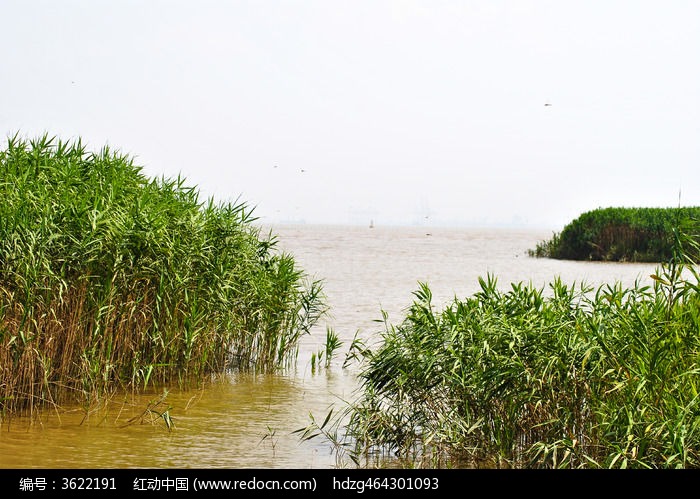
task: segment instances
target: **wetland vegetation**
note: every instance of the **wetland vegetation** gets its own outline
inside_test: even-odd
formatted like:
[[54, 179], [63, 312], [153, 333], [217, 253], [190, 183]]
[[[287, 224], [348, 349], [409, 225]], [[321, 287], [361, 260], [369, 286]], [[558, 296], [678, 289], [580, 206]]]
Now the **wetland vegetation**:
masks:
[[360, 346], [354, 353], [361, 360], [360, 387], [354, 399], [328, 413], [322, 423], [314, 420], [300, 431], [302, 438], [326, 438], [334, 444], [337, 455], [349, 457], [360, 466], [384, 466], [385, 461], [420, 467], [594, 468], [700, 468], [700, 277], [693, 263], [698, 251], [697, 236], [673, 229], [672, 255], [651, 275], [653, 285], [624, 286], [614, 283], [591, 287], [584, 282], [567, 284], [554, 277], [548, 286], [539, 289], [524, 283], [512, 283], [506, 289], [498, 288], [495, 275], [479, 278], [480, 290], [464, 300], [457, 298], [443, 309], [434, 307], [429, 285], [421, 283], [405, 316], [398, 324], [384, 322], [377, 344]]
[[107, 147], [90, 153], [80, 140], [63, 141], [47, 136], [28, 141], [15, 134], [0, 153], [0, 408], [5, 416], [68, 403], [89, 404], [117, 390], [138, 390], [157, 384], [185, 384], [233, 368], [268, 372], [293, 362], [300, 337], [308, 333], [326, 311], [321, 282], [309, 279], [291, 256], [277, 249], [275, 234], [261, 234], [249, 207], [243, 202], [221, 203], [200, 200], [198, 191], [180, 179], [148, 178], [130, 157]]
[[[700, 207], [656, 208], [616, 208], [602, 208], [584, 213], [564, 227], [561, 232], [553, 234], [551, 239], [541, 242], [529, 252], [531, 256], [573, 260], [646, 262], [660, 263], [668, 261], [672, 256], [673, 249], [676, 243], [675, 239], [678, 228], [687, 234], [697, 234], [700, 217]], [[693, 256], [697, 258], [697, 252]]]
[[[340, 348], [348, 347], [343, 367], [356, 362], [359, 388], [352, 398], [296, 432], [301, 439], [326, 438], [340, 458], [348, 457], [359, 467], [648, 468], [700, 468], [700, 277], [695, 267], [699, 250], [695, 209], [601, 210], [581, 217], [531, 256], [660, 262], [650, 285], [565, 283], [554, 276], [547, 287], [512, 282], [504, 291], [493, 274], [479, 279], [479, 291], [436, 308], [429, 283], [420, 283], [402, 320], [391, 324], [386, 313], [375, 338], [345, 343], [328, 327], [325, 346], [311, 355], [313, 374], [328, 369]], [[192, 383], [232, 369], [267, 373], [287, 366], [295, 360], [299, 340], [316, 326], [326, 310], [321, 281], [310, 280], [291, 256], [278, 249], [274, 233], [262, 234], [246, 204], [201, 202], [197, 191], [180, 179], [148, 178], [130, 157], [108, 148], [89, 153], [80, 141], [66, 142], [45, 136], [28, 142], [15, 135], [0, 155], [0, 407], [3, 415], [26, 414], [67, 403], [89, 406], [119, 391], [148, 391], [160, 385]], [[127, 422], [158, 421], [171, 429], [172, 419], [159, 398]], [[276, 429], [269, 427], [262, 441], [275, 445]], [[640, 234], [650, 238], [646, 246], [639, 244]]]

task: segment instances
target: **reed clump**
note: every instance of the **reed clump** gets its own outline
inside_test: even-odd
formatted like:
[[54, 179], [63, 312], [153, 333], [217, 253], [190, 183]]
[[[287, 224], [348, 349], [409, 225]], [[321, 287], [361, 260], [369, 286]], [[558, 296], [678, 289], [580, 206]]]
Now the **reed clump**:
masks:
[[686, 233], [697, 232], [700, 215], [700, 207], [654, 208], [623, 208], [611, 207], [594, 210], [584, 213], [564, 227], [561, 232], [553, 234], [551, 239], [539, 242], [535, 249], [529, 250], [530, 256], [574, 260], [647, 262], [662, 263], [671, 258], [675, 242], [676, 230], [680, 229]]
[[309, 280], [290, 255], [278, 250], [274, 234], [261, 234], [246, 203], [201, 202], [197, 191], [181, 179], [149, 179], [130, 157], [105, 147], [98, 152], [88, 152], [80, 140], [63, 141], [47, 136], [28, 141], [14, 135], [0, 153], [0, 407], [4, 414], [29, 411], [48, 405], [89, 400], [117, 389], [136, 389], [159, 383], [185, 383], [228, 368], [267, 370], [279, 368], [294, 360], [299, 338], [308, 333], [325, 311], [321, 282]]
[[467, 299], [456, 299], [442, 310], [434, 308], [428, 284], [421, 284], [404, 319], [397, 326], [386, 322], [378, 346], [361, 350], [360, 391], [341, 416], [347, 436], [341, 448], [357, 462], [375, 456], [389, 456], [431, 467], [593, 468], [700, 468], [700, 276], [687, 260], [689, 252], [676, 248], [674, 256], [653, 275], [653, 285], [624, 288], [619, 284], [606, 284], [596, 288], [581, 284], [567, 285], [557, 278], [545, 290], [521, 282], [501, 291], [492, 275], [479, 279], [480, 290]]

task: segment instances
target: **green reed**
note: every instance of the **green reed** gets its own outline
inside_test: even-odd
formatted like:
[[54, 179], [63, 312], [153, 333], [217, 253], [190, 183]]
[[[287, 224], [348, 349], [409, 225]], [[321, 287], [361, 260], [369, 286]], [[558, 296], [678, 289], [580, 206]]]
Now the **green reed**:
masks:
[[329, 369], [338, 349], [342, 347], [343, 343], [335, 330], [329, 326], [326, 327], [326, 336], [324, 348], [312, 353], [310, 360], [311, 373], [314, 374], [322, 368]]
[[28, 141], [14, 135], [0, 155], [0, 407], [4, 413], [78, 400], [88, 400], [119, 388], [137, 389], [160, 383], [185, 382], [229, 368], [265, 370], [276, 369], [294, 361], [300, 336], [308, 334], [326, 310], [320, 281], [310, 281], [291, 256], [279, 250], [274, 234], [262, 234], [249, 207], [243, 202], [220, 203], [200, 201], [197, 189], [186, 185], [183, 179], [147, 178], [131, 158], [106, 147], [98, 152], [88, 152], [80, 140], [65, 142], [46, 136]]
[[[696, 238], [688, 238], [686, 251], [676, 244], [673, 257], [656, 272], [652, 286], [607, 284], [594, 288], [583, 283], [567, 285], [556, 277], [545, 289], [519, 282], [501, 290], [492, 274], [479, 279], [480, 290], [466, 299], [456, 299], [441, 310], [434, 307], [429, 285], [421, 283], [404, 318], [398, 325], [386, 322], [377, 345], [362, 350], [361, 388], [337, 420], [347, 436], [342, 448], [356, 463], [384, 457], [396, 457], [424, 466], [478, 467], [655, 468], [700, 468], [700, 278], [687, 256], [697, 252]], [[319, 428], [308, 427], [305, 433], [317, 435]]]
[[674, 208], [601, 208], [584, 213], [564, 227], [561, 232], [552, 234], [551, 239], [538, 243], [535, 249], [528, 251], [531, 256], [578, 260], [650, 262], [662, 263], [671, 258], [675, 245], [676, 230], [681, 229], [686, 233], [696, 233], [700, 217], [700, 207], [680, 207]]

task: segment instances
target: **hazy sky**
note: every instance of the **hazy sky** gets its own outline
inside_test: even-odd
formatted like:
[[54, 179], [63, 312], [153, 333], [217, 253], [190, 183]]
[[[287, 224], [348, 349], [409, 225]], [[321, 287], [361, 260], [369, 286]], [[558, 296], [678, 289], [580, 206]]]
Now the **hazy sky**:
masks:
[[304, 221], [308, 223], [514, 225], [558, 229], [584, 211], [606, 206], [675, 206], [700, 204], [700, 0], [396, 1], [375, 0], [217, 1], [0, 0], [2, 27], [0, 31], [0, 132], [6, 137], [17, 132], [28, 139], [47, 132], [65, 139], [81, 138], [95, 151], [106, 144], [132, 156], [150, 176], [183, 176], [207, 198], [247, 201], [263, 222]]

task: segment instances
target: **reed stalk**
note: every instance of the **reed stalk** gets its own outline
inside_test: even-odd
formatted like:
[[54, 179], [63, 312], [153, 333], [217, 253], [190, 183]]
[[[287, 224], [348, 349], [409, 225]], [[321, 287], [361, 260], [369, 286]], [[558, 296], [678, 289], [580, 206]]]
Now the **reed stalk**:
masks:
[[513, 283], [502, 289], [493, 275], [479, 279], [480, 290], [466, 299], [456, 299], [441, 310], [434, 307], [429, 286], [421, 282], [403, 320], [397, 324], [386, 323], [375, 346], [361, 350], [360, 390], [343, 412], [346, 439], [343, 449], [357, 462], [383, 456], [411, 461], [425, 466], [539, 468], [700, 468], [700, 278], [689, 255], [697, 255], [697, 236], [683, 238], [679, 231], [670, 260], [657, 269], [652, 286], [635, 285], [624, 289], [618, 282], [594, 288], [583, 283], [566, 284], [556, 277], [546, 288], [534, 288], [531, 284]]
[[101, 396], [117, 389], [142, 389], [154, 384], [183, 383], [228, 369], [276, 370], [294, 361], [299, 338], [309, 332], [326, 310], [321, 281], [311, 281], [290, 255], [279, 249], [274, 234], [262, 234], [245, 202], [216, 203], [211, 199], [201, 202], [197, 191], [182, 179], [148, 178], [130, 157], [105, 147], [98, 152], [89, 152], [79, 139], [70, 143], [47, 136], [28, 141], [14, 135], [0, 153], [0, 406], [4, 414], [33, 410], [50, 404], [62, 404]]

